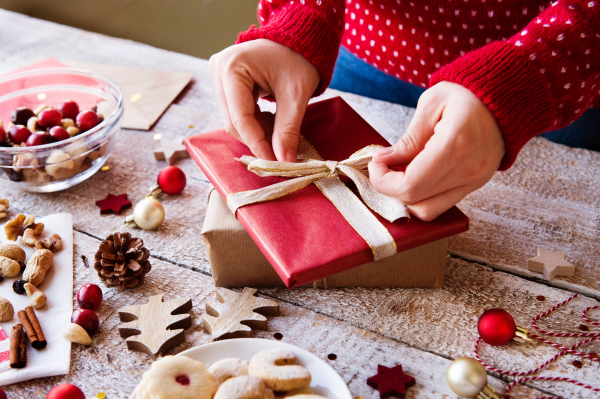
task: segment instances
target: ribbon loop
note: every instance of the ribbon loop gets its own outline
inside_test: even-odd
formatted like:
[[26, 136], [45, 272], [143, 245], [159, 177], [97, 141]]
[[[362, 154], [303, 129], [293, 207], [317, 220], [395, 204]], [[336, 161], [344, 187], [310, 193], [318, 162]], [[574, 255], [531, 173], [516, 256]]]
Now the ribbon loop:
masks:
[[[235, 214], [238, 208], [249, 204], [271, 200], [294, 192], [312, 183], [316, 184], [323, 193], [336, 207], [344, 217], [371, 247], [375, 261], [397, 253], [395, 242], [387, 230], [367, 208], [367, 206], [390, 222], [409, 216], [406, 207], [396, 200], [380, 193], [375, 190], [369, 180], [367, 168], [373, 153], [380, 146], [368, 146], [358, 151], [343, 161], [324, 161], [303, 136], [300, 143], [297, 163], [264, 160], [249, 156], [243, 156], [237, 160], [249, 166], [248, 170], [260, 176], [294, 177], [285, 181], [255, 190], [229, 194], [226, 202], [231, 211]], [[364, 203], [339, 179], [339, 175], [345, 175], [354, 182]]]

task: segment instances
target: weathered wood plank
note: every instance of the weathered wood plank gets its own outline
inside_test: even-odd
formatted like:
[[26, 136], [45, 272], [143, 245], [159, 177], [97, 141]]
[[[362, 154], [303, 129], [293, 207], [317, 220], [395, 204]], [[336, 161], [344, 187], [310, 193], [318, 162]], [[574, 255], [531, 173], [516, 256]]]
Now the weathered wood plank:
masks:
[[[71, 371], [69, 375], [29, 381], [4, 387], [10, 397], [44, 398], [47, 392], [55, 385], [67, 382], [77, 385], [83, 389], [88, 398], [105, 391], [108, 398], [127, 398], [151, 363], [149, 356], [139, 352], [127, 350], [124, 341], [118, 334], [119, 320], [117, 310], [124, 306], [146, 302], [150, 295], [164, 294], [165, 300], [180, 298], [193, 298], [192, 326], [185, 331], [186, 341], [172, 350], [172, 354], [208, 342], [210, 335], [202, 328], [201, 315], [206, 300], [215, 301], [214, 288], [210, 278], [199, 273], [153, 258], [151, 260], [153, 267], [143, 286], [123, 292], [104, 287], [92, 267], [86, 268], [79, 259], [82, 254], [92, 257], [100, 241], [81, 233], [75, 232], [75, 279], [74, 294], [78, 287], [87, 282], [99, 284], [103, 289], [104, 301], [98, 312], [100, 329], [94, 338], [94, 346], [89, 348], [73, 345]], [[410, 398], [455, 397], [449, 389], [445, 381], [445, 373], [450, 361], [442, 357], [419, 350], [382, 336], [286, 303], [281, 303], [281, 316], [269, 318], [269, 331], [253, 332], [256, 337], [272, 339], [275, 332], [281, 332], [284, 341], [308, 350], [330, 364], [348, 383], [353, 394], [367, 398], [378, 398], [377, 392], [366, 386], [366, 378], [374, 374], [377, 364], [394, 365], [400, 363], [408, 373], [416, 377], [417, 385], [410, 390]], [[505, 384], [490, 376], [492, 385], [501, 390]], [[333, 361], [326, 357], [331, 353], [337, 354], [337, 359]]]

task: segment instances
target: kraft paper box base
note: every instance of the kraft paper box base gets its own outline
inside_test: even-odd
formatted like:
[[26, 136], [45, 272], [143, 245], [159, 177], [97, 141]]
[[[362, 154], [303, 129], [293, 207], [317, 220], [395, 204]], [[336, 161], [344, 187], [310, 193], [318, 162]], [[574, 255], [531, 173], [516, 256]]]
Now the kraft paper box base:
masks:
[[[236, 219], [215, 189], [209, 195], [207, 211], [202, 233], [211, 268], [215, 287], [285, 287], [284, 283], [240, 223]], [[391, 288], [395, 287], [434, 288], [442, 287], [444, 281], [447, 252], [447, 237], [433, 242], [398, 253], [390, 257], [356, 267], [304, 286], [318, 288], [355, 287], [372, 287]]]

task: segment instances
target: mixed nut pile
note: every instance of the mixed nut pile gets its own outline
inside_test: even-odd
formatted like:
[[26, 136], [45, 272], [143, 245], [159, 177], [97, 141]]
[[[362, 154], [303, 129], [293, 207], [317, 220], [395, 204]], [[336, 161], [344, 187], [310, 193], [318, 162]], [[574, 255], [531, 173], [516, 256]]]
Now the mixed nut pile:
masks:
[[[79, 106], [76, 102], [68, 100], [59, 104], [54, 108], [43, 103], [34, 110], [25, 107], [19, 107], [11, 112], [11, 121], [5, 127], [0, 119], [0, 147], [34, 147], [63, 141], [94, 128], [104, 120], [102, 114], [97, 113], [96, 107], [80, 111]], [[49, 156], [39, 159], [43, 155], [32, 152], [25, 152], [12, 156], [3, 156], [0, 150], [0, 176], [4, 172], [10, 180], [18, 182], [25, 181], [35, 184], [43, 184], [53, 181], [67, 179], [90, 167], [93, 161], [103, 155], [106, 149], [106, 143], [95, 150], [90, 146], [86, 146], [79, 143], [74, 143], [51, 152]]]

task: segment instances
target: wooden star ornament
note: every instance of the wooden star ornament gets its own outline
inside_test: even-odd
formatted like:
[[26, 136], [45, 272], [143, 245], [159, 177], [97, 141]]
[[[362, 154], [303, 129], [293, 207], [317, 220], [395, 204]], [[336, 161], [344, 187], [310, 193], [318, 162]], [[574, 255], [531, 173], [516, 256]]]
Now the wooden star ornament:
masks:
[[112, 213], [117, 215], [120, 214], [121, 210], [128, 208], [132, 206], [131, 202], [127, 200], [127, 194], [118, 195], [116, 196], [109, 193], [107, 197], [104, 199], [96, 201], [96, 205], [100, 208], [100, 213], [103, 214]]
[[542, 248], [538, 248], [536, 257], [527, 260], [528, 269], [535, 272], [542, 272], [547, 280], [551, 280], [558, 276], [573, 276], [575, 272], [575, 266], [569, 262], [565, 260], [566, 256], [566, 251], [553, 252]]
[[379, 390], [380, 399], [384, 399], [390, 397], [405, 398], [406, 389], [416, 384], [415, 378], [404, 374], [401, 364], [391, 368], [382, 365], [378, 365], [377, 374], [367, 379], [367, 383], [371, 388]]
[[160, 146], [153, 151], [156, 160], [166, 160], [169, 165], [174, 165], [173, 164], [177, 159], [190, 157], [186, 147], [182, 143], [182, 139], [173, 140], [165, 139], [160, 139]]

